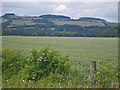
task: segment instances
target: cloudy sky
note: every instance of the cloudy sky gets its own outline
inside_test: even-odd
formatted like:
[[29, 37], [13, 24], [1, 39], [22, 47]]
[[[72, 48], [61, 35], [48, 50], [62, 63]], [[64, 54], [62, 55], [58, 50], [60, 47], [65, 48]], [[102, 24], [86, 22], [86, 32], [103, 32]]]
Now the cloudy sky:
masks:
[[2, 15], [6, 13], [12, 12], [16, 14], [17, 15], [21, 15], [21, 16], [25, 15], [30, 16], [38, 16], [46, 14], [50, 14], [63, 15], [70, 16], [72, 18], [76, 19], [82, 17], [95, 17], [104, 19], [111, 22], [117, 22], [118, 20], [118, 2], [55, 2], [55, 0], [52, 1], [54, 2], [26, 2], [28, 1], [24, 2], [9, 2], [6, 0], [5, 1], [7, 2], [2, 2], [2, 13], [1, 13]]

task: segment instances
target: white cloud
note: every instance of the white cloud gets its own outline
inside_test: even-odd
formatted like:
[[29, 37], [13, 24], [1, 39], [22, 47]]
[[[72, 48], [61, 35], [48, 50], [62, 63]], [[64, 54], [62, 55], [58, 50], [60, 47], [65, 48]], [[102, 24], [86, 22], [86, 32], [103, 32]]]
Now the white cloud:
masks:
[[64, 5], [59, 5], [59, 6], [52, 10], [56, 12], [68, 10], [68, 8]]
[[120, 0], [2, 0], [2, 2], [118, 2]]

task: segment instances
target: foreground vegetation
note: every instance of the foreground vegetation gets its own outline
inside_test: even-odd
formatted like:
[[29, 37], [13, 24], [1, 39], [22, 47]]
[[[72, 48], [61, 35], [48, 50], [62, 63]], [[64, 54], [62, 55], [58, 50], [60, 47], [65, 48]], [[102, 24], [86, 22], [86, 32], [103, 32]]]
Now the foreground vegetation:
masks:
[[[5, 67], [3, 67], [3, 86], [4, 88], [9, 87], [16, 87], [20, 88], [25, 87], [25, 88], [30, 87], [52, 87], [73, 88], [71, 87], [78, 88], [83, 88], [83, 87], [87, 88], [91, 88], [94, 81], [90, 81], [89, 74], [90, 68], [90, 64], [88, 63], [92, 60], [96, 60], [97, 64], [96, 80], [96, 84], [95, 87], [100, 88], [105, 87], [109, 87], [113, 88], [114, 87], [118, 87], [118, 73], [117, 69], [118, 61], [118, 53], [117, 51], [118, 47], [117, 38], [79, 38], [63, 37], [59, 38], [55, 37], [20, 37], [14, 36], [10, 37], [8, 36], [4, 36], [3, 39], [3, 63]], [[57, 59], [59, 61], [63, 60], [64, 61], [68, 61], [65, 63], [61, 65], [71, 65], [67, 67], [66, 67], [66, 71], [64, 73], [58, 72], [57, 73], [58, 69], [56, 67], [55, 73], [52, 72], [55, 70], [51, 69], [50, 73], [44, 73], [44, 69], [43, 72], [39, 67], [39, 70], [38, 70], [33, 73], [31, 73], [36, 67], [35, 62], [31, 62], [31, 61], [35, 60], [40, 64], [36, 64], [39, 66], [42, 65], [38, 59], [42, 57], [44, 60], [45, 56], [41, 56], [43, 52], [45, 50], [47, 50], [46, 53], [49, 53], [49, 51], [53, 51], [50, 53], [56, 53], [52, 56], [48, 56], [46, 60], [52, 60], [52, 63], [57, 61], [56, 60], [56, 59], [51, 59], [55, 55]], [[49, 45], [56, 48], [56, 50], [54, 49], [48, 48], [46, 49], [41, 47], [46, 46], [44, 45]], [[58, 66], [58, 62], [56, 66], [60, 68], [61, 68], [62, 72], [64, 69], [62, 70], [61, 66]], [[44, 75], [39, 75], [37, 71], [39, 71]], [[45, 68], [45, 72], [49, 69], [49, 68]], [[26, 72], [28, 72], [32, 74], [32, 75], [28, 74], [28, 76]], [[31, 69], [27, 66], [32, 66], [32, 68]], [[16, 65], [19, 66], [20, 64], [20, 67], [16, 67]], [[32, 48], [36, 48], [34, 49], [32, 51]], [[6, 48], [10, 48], [11, 49], [6, 49]], [[50, 66], [50, 68], [53, 68], [53, 67]], [[35, 54], [36, 59], [34, 57]], [[62, 54], [58, 53], [61, 52]], [[30, 60], [30, 62], [29, 61], [26, 60]], [[8, 71], [13, 71], [11, 72]]]
[[87, 76], [86, 78], [84, 72], [78, 73], [78, 70], [74, 68], [72, 68], [72, 64], [69, 60], [69, 57], [67, 56], [62, 56], [55, 50], [51, 48], [47, 47], [42, 49], [40, 51], [32, 50], [29, 55], [24, 55], [24, 53], [19, 50], [13, 49], [15, 50], [9, 49], [7, 48], [3, 49], [2, 62], [3, 82], [3, 88], [41, 88], [48, 87], [70, 88], [92, 88], [94, 84], [95, 89], [96, 88], [107, 87], [115, 88], [118, 88], [118, 68], [111, 63], [109, 63], [101, 65], [101, 68], [98, 69], [95, 75], [95, 81]]

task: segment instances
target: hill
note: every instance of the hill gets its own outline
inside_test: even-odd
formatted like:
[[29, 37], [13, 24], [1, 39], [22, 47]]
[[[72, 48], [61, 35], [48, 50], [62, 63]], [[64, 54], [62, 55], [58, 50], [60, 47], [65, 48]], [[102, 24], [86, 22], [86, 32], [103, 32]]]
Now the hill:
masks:
[[47, 14], [49, 15], [33, 16], [18, 16], [13, 13], [7, 13], [1, 17], [0, 18], [2, 18], [2, 23], [3, 35], [16, 35], [33, 36], [65, 36], [82, 37], [91, 37], [104, 36], [108, 36], [112, 37], [117, 36], [117, 23], [111, 23], [106, 21], [106, 20], [98, 18], [87, 17], [83, 17], [78, 19], [71, 19], [70, 17], [61, 15], [53, 15]]
[[47, 15], [43, 15], [38, 17], [45, 18], [46, 18], [50, 20], [54, 20], [55, 22], [55, 20], [64, 21], [72, 19], [71, 18], [67, 16], [59, 15], [53, 15], [49, 14]]
[[85, 21], [96, 22], [106, 22], [106, 20], [98, 18], [87, 17], [83, 17], [78, 19], [81, 21]]

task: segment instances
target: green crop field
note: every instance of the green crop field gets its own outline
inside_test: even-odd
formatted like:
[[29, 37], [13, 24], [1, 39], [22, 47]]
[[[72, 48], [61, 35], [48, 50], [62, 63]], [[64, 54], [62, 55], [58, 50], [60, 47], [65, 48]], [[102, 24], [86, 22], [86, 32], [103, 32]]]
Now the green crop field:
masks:
[[53, 47], [61, 52], [61, 54], [68, 55], [70, 56], [70, 61], [72, 64], [72, 68], [76, 68], [79, 72], [79, 73], [83, 72], [85, 76], [88, 76], [90, 69], [90, 61], [95, 60], [97, 65], [97, 69], [99, 69], [101, 65], [107, 63], [111, 62], [115, 65], [117, 66], [118, 64], [118, 38], [108, 38], [84, 37], [35, 37], [17, 36], [3, 36], [2, 39], [2, 48], [7, 48], [5, 47], [21, 49], [27, 54], [29, 54], [30, 50], [33, 48], [39, 50], [44, 47], [47, 46]]
[[[57, 48], [61, 53], [69, 55], [71, 59], [70, 60], [76, 64], [78, 63], [76, 62], [83, 62], [87, 64], [88, 65], [90, 60], [96, 60], [99, 68], [99, 66], [100, 64], [110, 62], [108, 61], [113, 61], [117, 66], [118, 56], [118, 39], [116, 38], [105, 38], [83, 37], [31, 37], [13, 36], [3, 36], [2, 41], [3, 48], [6, 47], [17, 48], [25, 50], [26, 54], [27, 53], [33, 48], [35, 48], [39, 50], [41, 48], [49, 45], [49, 46]], [[77, 66], [79, 67], [78, 68], [82, 66], [86, 66], [82, 64]]]

